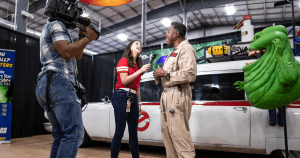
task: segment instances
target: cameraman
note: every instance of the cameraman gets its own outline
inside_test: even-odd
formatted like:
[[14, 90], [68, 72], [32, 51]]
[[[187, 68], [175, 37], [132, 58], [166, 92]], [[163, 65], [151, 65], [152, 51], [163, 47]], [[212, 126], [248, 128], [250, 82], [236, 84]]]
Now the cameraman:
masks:
[[[40, 40], [40, 59], [43, 66], [41, 71], [38, 75], [38, 82], [36, 88], [36, 96], [38, 101], [47, 113], [47, 114], [52, 125], [52, 133], [54, 140], [51, 151], [50, 158], [75, 158], [77, 154], [78, 149], [82, 142], [84, 137], [84, 129], [82, 119], [81, 101], [78, 98], [73, 85], [75, 85], [75, 75], [77, 75], [77, 66], [76, 59], [78, 60], [82, 58], [82, 54], [84, 49], [89, 43], [98, 38], [98, 36], [93, 29], [85, 26], [86, 32], [80, 31], [79, 34], [80, 37], [78, 42], [73, 43], [67, 25], [63, 21], [55, 20], [50, 22], [49, 19], [43, 28]], [[47, 82], [49, 78], [49, 94], [46, 96]], [[47, 96], [49, 98], [50, 108], [47, 107], [46, 98]]]

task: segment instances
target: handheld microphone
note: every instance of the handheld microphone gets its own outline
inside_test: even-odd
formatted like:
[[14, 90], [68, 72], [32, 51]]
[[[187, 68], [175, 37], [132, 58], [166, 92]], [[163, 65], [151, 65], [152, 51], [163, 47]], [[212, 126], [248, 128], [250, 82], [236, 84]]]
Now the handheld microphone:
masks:
[[151, 54], [150, 56], [149, 63], [147, 64], [151, 64], [156, 57], [156, 54]]

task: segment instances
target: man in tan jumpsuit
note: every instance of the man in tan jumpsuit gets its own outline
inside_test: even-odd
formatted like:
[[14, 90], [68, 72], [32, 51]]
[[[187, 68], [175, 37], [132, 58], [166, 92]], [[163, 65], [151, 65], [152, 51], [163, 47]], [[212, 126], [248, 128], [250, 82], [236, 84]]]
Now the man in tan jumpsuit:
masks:
[[196, 78], [197, 67], [196, 62], [196, 58], [197, 58], [195, 50], [189, 42], [185, 40], [186, 28], [182, 23], [173, 22], [166, 33], [167, 43], [169, 45], [174, 45], [174, 49], [169, 55], [164, 64], [163, 68], [159, 68], [152, 73], [154, 74], [156, 85], [160, 79], [163, 89], [160, 103], [161, 111], [161, 131], [168, 158], [195, 158], [195, 151], [191, 136], [188, 122], [191, 114], [192, 98], [191, 88], [189, 85], [190, 82], [194, 82]]

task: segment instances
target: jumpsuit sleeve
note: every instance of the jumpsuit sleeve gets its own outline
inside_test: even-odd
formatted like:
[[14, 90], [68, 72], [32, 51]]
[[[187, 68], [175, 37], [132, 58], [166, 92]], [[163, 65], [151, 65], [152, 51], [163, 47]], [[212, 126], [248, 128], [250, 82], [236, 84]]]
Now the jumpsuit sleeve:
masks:
[[179, 70], [170, 72], [170, 83], [173, 85], [179, 84], [186, 83], [194, 82], [196, 78], [197, 69], [196, 58], [196, 54], [195, 49], [190, 45], [186, 45], [188, 46], [183, 47], [179, 55], [180, 55], [178, 61], [178, 69]]

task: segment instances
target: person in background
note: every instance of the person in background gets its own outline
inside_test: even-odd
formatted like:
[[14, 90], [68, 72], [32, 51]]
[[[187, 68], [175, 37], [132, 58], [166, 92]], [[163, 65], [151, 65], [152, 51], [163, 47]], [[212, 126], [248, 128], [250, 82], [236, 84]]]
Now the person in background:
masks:
[[[276, 109], [277, 108], [269, 110], [269, 125], [271, 126], [275, 126], [276, 124], [277, 116]], [[281, 127], [285, 126], [284, 125], [283, 110], [282, 108], [284, 107], [279, 107], [278, 109], [277, 107], [278, 111], [278, 125]]]
[[[111, 158], [117, 158], [121, 147], [121, 140], [124, 134], [127, 121], [128, 126], [129, 136], [129, 147], [133, 158], [139, 158], [139, 149], [137, 132], [138, 124], [139, 113], [141, 112], [141, 106], [140, 87], [141, 75], [145, 72], [151, 68], [151, 64], [149, 64], [142, 66], [142, 61], [140, 55], [142, 49], [140, 41], [131, 41], [126, 47], [123, 56], [117, 65], [116, 70], [117, 81], [116, 85], [116, 89], [113, 94], [111, 99], [114, 110], [115, 124], [115, 133], [113, 139], [111, 143]], [[128, 108], [128, 102], [131, 104]]]
[[205, 95], [204, 96], [201, 100], [222, 100], [222, 99], [219, 93], [219, 89], [217, 87], [213, 87], [210, 89], [210, 93]]

